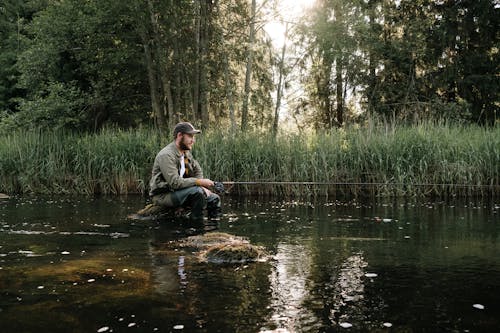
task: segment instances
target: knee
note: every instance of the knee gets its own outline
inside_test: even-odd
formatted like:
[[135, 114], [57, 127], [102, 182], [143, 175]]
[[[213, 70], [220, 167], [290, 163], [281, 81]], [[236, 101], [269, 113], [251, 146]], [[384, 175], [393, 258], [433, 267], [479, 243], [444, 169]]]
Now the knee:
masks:
[[216, 206], [220, 205], [220, 199], [219, 195], [215, 194], [216, 193], [212, 193], [208, 196], [207, 200], [208, 204]]
[[205, 192], [203, 188], [199, 186], [196, 186], [194, 190], [192, 192], [190, 196], [193, 198], [196, 198], [196, 200], [201, 200], [205, 201], [206, 199], [206, 197]]

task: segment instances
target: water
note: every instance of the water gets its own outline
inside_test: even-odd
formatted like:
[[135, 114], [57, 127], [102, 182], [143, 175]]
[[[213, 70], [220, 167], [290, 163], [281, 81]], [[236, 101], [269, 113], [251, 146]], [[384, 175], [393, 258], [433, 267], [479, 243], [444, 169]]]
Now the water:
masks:
[[237, 265], [219, 265], [200, 262], [195, 254], [177, 245], [190, 234], [204, 231], [190, 229], [178, 222], [162, 224], [127, 220], [126, 216], [145, 206], [142, 197], [82, 198], [63, 197], [51, 198], [16, 197], [0, 201], [0, 325], [2, 332], [262, 332], [472, 332], [500, 332], [500, 218], [500, 204], [489, 201], [414, 202], [410, 201], [368, 202], [289, 202], [224, 198], [225, 215], [218, 225], [218, 231], [246, 237], [254, 244], [263, 246], [270, 255], [269, 261]]

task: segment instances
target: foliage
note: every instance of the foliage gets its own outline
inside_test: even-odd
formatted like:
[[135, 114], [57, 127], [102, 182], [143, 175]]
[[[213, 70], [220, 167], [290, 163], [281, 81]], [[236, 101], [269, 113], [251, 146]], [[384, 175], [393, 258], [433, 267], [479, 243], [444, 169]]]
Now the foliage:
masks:
[[[193, 153], [203, 167], [207, 177], [221, 181], [238, 181], [263, 182], [252, 186], [237, 186], [233, 192], [254, 193], [293, 196], [318, 195], [475, 195], [498, 194], [500, 178], [500, 129], [421, 122], [417, 127], [375, 122], [371, 119], [362, 127], [358, 126], [305, 135], [291, 134], [278, 136], [249, 132], [235, 136], [223, 131], [208, 131], [199, 136]], [[136, 130], [107, 129], [98, 134], [79, 136], [69, 132], [17, 131], [1, 137], [0, 144], [0, 192], [16, 193], [129, 193], [146, 192], [154, 157], [161, 148], [169, 142], [170, 136], [160, 136], [153, 130], [143, 128]], [[326, 184], [318, 187], [286, 184], [270, 186], [265, 182], [318, 182]]]
[[19, 58], [18, 65], [21, 72], [20, 84], [29, 94], [20, 106], [21, 117], [47, 127], [60, 126], [82, 130], [94, 130], [101, 127], [107, 119], [122, 126], [132, 124], [141, 119], [145, 119], [144, 115], [129, 113], [135, 109], [145, 108], [147, 101], [144, 97], [133, 98], [146, 95], [140, 73], [144, 71], [141, 62], [141, 49], [134, 35], [133, 20], [130, 9], [119, 1], [89, 1], [83, 2], [74, 0], [54, 3], [38, 13], [27, 29], [26, 47]]
[[59, 130], [54, 132], [41, 130], [29, 131], [16, 131], [2, 137], [0, 148], [0, 174], [2, 190], [8, 192], [31, 193], [82, 193], [86, 194], [103, 193], [112, 193], [116, 194], [143, 191], [146, 185], [142, 180], [148, 178], [158, 144], [157, 137], [144, 130], [130, 131], [115, 130], [107, 129], [98, 134], [89, 134], [80, 136], [73, 133]]
[[[64, 0], [5, 0], [0, 6], [0, 129], [29, 128], [33, 123], [48, 128], [62, 128], [86, 132], [97, 131], [107, 126], [130, 128], [153, 124], [162, 129], [169, 128], [179, 120], [189, 120], [205, 128], [231, 125], [234, 130], [240, 117], [249, 123], [241, 128], [269, 129], [274, 116], [272, 95], [277, 88], [273, 71], [279, 62], [277, 52], [261, 27], [277, 13], [271, 9], [282, 0], [265, 0], [258, 7], [253, 17], [250, 2], [245, 0], [214, 1]], [[419, 0], [319, 0], [304, 13], [302, 22], [289, 22], [292, 30], [286, 49], [297, 53], [281, 57], [288, 63], [279, 65], [286, 77], [284, 85], [302, 93], [282, 103], [301, 128], [310, 123], [317, 129], [328, 129], [354, 123], [375, 115], [412, 122], [424, 119], [446, 119], [492, 126], [497, 121], [499, 100], [499, 4], [492, 0], [441, 1]], [[247, 67], [249, 74], [250, 82], [245, 82]], [[249, 39], [250, 30], [256, 35]], [[248, 29], [254, 21], [255, 29]]]
[[[353, 91], [350, 95], [363, 103], [365, 111], [411, 121], [432, 116], [437, 118], [450, 116], [449, 110], [453, 111], [451, 118], [492, 125], [496, 121], [499, 99], [498, 65], [499, 61], [499, 5], [492, 0], [469, 1], [458, 1], [403, 0], [399, 1], [379, 0], [355, 1], [321, 0], [305, 18], [302, 29], [312, 66], [305, 68], [306, 87], [313, 110], [313, 121], [332, 127], [332, 111], [336, 109], [335, 122], [342, 123], [342, 112], [338, 112], [343, 100], [348, 97], [342, 89], [333, 89], [344, 83], [348, 85], [342, 88]], [[441, 114], [434, 113], [443, 104], [446, 111]]]

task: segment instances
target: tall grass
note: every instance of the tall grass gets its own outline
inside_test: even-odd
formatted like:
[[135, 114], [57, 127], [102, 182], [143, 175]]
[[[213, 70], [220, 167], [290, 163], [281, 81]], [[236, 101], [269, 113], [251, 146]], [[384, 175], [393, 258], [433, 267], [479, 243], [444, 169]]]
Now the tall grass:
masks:
[[129, 131], [117, 130], [106, 130], [99, 134], [87, 134], [80, 136], [75, 134], [63, 132], [42, 132], [37, 130], [30, 132], [15, 132], [1, 137], [0, 146], [0, 191], [11, 193], [73, 193], [94, 194], [98, 193], [113, 194], [119, 194], [144, 191], [146, 185], [145, 180], [149, 175], [152, 162], [159, 144], [159, 137], [151, 134], [148, 130]]
[[[333, 195], [376, 195], [380, 196], [425, 195], [498, 195], [500, 174], [500, 129], [426, 123], [415, 126], [398, 126], [391, 124], [368, 125], [360, 128], [335, 129], [328, 132], [280, 135], [276, 138], [266, 134], [252, 133], [233, 135], [218, 131], [209, 131], [199, 135], [193, 153], [203, 167], [206, 177], [221, 181], [249, 181], [262, 183], [232, 187], [233, 193], [253, 193], [284, 196]], [[17, 193], [94, 193], [117, 194], [146, 192], [152, 164], [156, 153], [171, 140], [170, 134], [160, 135], [152, 130], [143, 128], [136, 130], [106, 130], [98, 134], [81, 136], [63, 132], [18, 132], [0, 137], [0, 192]], [[265, 182], [316, 182], [324, 184], [317, 186], [285, 183], [269, 186]]]
[[406, 195], [475, 195], [498, 194], [500, 175], [500, 132], [498, 128], [488, 129], [480, 127], [424, 123], [416, 126], [370, 125], [361, 128], [335, 129], [329, 132], [301, 135], [294, 134], [284, 135], [274, 139], [270, 136], [251, 133], [234, 137], [214, 133], [204, 136], [197, 145], [197, 155], [213, 179], [266, 182], [307, 182], [330, 183], [334, 185], [309, 186], [285, 184], [277, 186], [255, 185], [243, 187], [243, 192], [250, 191], [266, 194], [297, 195], [320, 194], [401, 196]]

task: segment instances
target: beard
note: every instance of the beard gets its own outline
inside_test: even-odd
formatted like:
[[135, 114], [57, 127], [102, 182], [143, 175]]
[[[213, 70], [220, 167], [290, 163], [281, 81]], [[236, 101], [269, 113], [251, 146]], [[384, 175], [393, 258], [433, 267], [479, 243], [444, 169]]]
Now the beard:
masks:
[[184, 140], [184, 136], [180, 142], [179, 146], [181, 150], [186, 151], [191, 149], [186, 145], [186, 144]]

